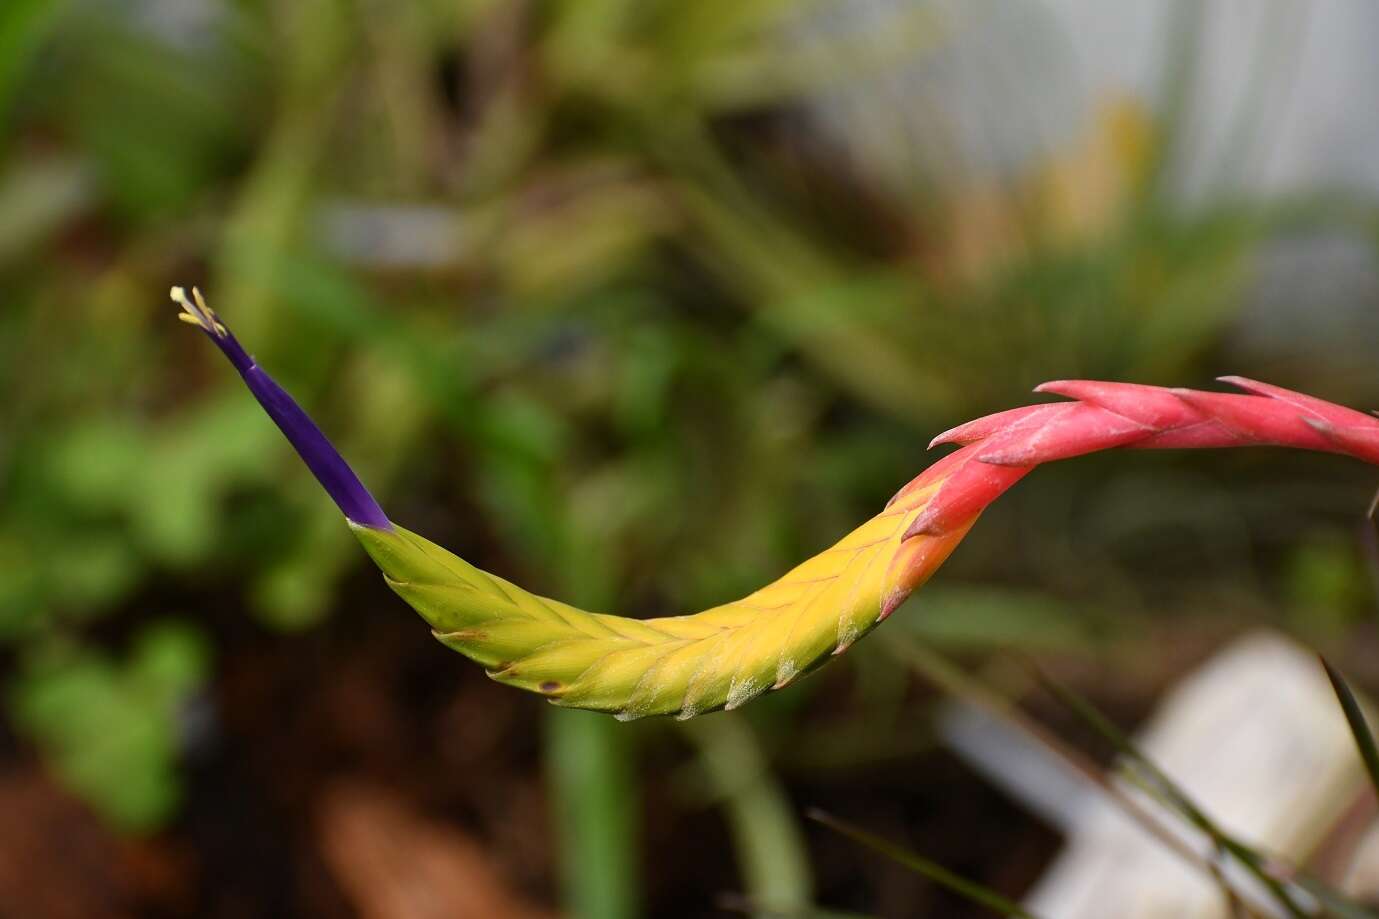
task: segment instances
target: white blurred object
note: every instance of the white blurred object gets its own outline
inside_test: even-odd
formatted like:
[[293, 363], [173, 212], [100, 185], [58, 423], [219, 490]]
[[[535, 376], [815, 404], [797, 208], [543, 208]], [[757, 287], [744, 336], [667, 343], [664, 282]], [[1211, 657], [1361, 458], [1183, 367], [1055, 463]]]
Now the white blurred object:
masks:
[[[1351, 736], [1333, 692], [1314, 656], [1281, 636], [1257, 632], [1232, 644], [1174, 687], [1136, 740], [1141, 750], [1226, 832], [1292, 863], [1303, 863], [1364, 792], [1365, 778]], [[1220, 887], [1200, 864], [1169, 847], [1097, 789], [1069, 792], [1066, 778], [1049, 769], [1049, 755], [1026, 743], [1001, 745], [990, 736], [979, 742], [970, 715], [959, 715], [945, 727], [949, 744], [1005, 788], [1066, 830], [1068, 844], [1028, 897], [1026, 905], [1035, 914], [1052, 919], [1105, 919], [1112, 903], [1118, 919], [1228, 919], [1230, 912]], [[1118, 780], [1123, 791], [1186, 847], [1206, 859], [1213, 852], [1209, 840], [1126, 781]], [[1261, 906], [1270, 900], [1240, 871], [1225, 872], [1233, 884]], [[1043, 756], [1043, 766], [1030, 762]]]
[[[1317, 0], [1303, 5], [1283, 0], [1189, 0], [1200, 5], [1202, 33], [1197, 38], [1197, 92], [1188, 105], [1188, 144], [1182, 152], [1190, 186], [1199, 191], [1213, 181], [1223, 181], [1252, 190], [1285, 193], [1335, 186], [1379, 192], [1379, 112], [1360, 101], [1379, 80], [1379, 57], [1373, 53], [1374, 36], [1379, 33], [1379, 6], [1367, 0]], [[1109, 86], [1148, 96], [1164, 81], [1163, 67], [1170, 59], [1162, 43], [1168, 18], [1184, 0], [1163, 0], [1133, 5], [1135, 16], [1122, 4], [1106, 4], [1088, 0], [1042, 0], [1068, 32], [1077, 83], [1095, 90]], [[1148, 57], [1142, 49], [1158, 45]]]
[[[1354, 745], [1337, 700], [1314, 656], [1280, 636], [1260, 632], [1237, 641], [1179, 684], [1164, 701], [1139, 739], [1141, 749], [1229, 834], [1295, 862], [1304, 861], [1362, 792], [1364, 778]], [[1027, 899], [1032, 911], [1056, 919], [1104, 918], [1107, 903], [1121, 904], [1120, 916], [1173, 919], [1226, 919], [1230, 909], [1217, 885], [1126, 817], [1113, 804], [1105, 803], [1092, 811], [1070, 837], [1069, 845]], [[1208, 857], [1211, 845], [1177, 819], [1165, 820], [1194, 851]], [[1162, 812], [1156, 803], [1126, 786], [1148, 811]]]
[[1379, 826], [1371, 826], [1356, 846], [1341, 887], [1346, 894], [1368, 904], [1379, 903]]
[[[918, 49], [913, 59], [871, 79], [851, 82], [825, 94], [816, 105], [823, 126], [864, 165], [903, 193], [923, 169], [942, 180], [956, 174], [1006, 172], [1054, 150], [1078, 132], [1107, 98], [1131, 97], [1153, 106], [1174, 78], [1188, 78], [1182, 141], [1176, 164], [1177, 187], [1192, 198], [1215, 191], [1289, 193], [1329, 188], [1379, 193], [1379, 109], [1368, 103], [1379, 77], [1379, 56], [1371, 52], [1379, 27], [1379, 6], [1367, 0], [1318, 0], [1304, 5], [1285, 0], [1154, 0], [1132, 4], [1077, 0], [930, 0], [947, 38], [940, 46]], [[837, 0], [837, 8], [857, 17], [890, 16], [909, 5], [903, 0]], [[1193, 27], [1187, 47], [1175, 48], [1174, 15]]]
[[444, 268], [458, 263], [470, 238], [464, 216], [459, 210], [436, 205], [422, 204], [372, 204], [338, 201], [323, 208], [317, 215], [316, 226], [323, 244], [336, 258], [374, 270], [410, 270]]

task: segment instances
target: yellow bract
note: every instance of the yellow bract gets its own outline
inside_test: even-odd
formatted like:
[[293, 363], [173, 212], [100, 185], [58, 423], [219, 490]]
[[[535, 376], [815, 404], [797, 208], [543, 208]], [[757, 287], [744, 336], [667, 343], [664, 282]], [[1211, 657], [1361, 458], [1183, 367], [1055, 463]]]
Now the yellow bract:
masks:
[[940, 484], [936, 480], [903, 496], [834, 545], [748, 597], [691, 615], [643, 620], [588, 612], [531, 593], [471, 565], [425, 539], [400, 528], [384, 530], [355, 526], [355, 532], [394, 590], [431, 624], [438, 640], [483, 665], [495, 680], [543, 694], [555, 704], [615, 713], [621, 720], [668, 713], [684, 718], [721, 708], [735, 708], [765, 691], [780, 688], [844, 650], [879, 622], [884, 598], [907, 594], [944, 560], [966, 530], [938, 537], [901, 538]]

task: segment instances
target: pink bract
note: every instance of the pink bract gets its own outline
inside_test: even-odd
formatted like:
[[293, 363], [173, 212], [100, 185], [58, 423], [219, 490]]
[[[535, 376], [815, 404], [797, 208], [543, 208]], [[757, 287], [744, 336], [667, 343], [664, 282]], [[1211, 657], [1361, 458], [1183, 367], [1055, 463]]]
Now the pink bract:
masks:
[[1074, 400], [1015, 408], [981, 418], [944, 432], [930, 444], [956, 443], [964, 446], [934, 465], [903, 490], [901, 494], [943, 476], [943, 482], [923, 514], [915, 520], [905, 536], [938, 536], [969, 524], [993, 501], [1038, 464], [1118, 447], [1147, 449], [1282, 446], [1348, 455], [1372, 464], [1379, 464], [1379, 418], [1314, 397], [1240, 377], [1222, 377], [1245, 393], [1221, 393], [1124, 383], [1080, 380], [1056, 381], [1040, 385], [1035, 391], [1065, 396]]

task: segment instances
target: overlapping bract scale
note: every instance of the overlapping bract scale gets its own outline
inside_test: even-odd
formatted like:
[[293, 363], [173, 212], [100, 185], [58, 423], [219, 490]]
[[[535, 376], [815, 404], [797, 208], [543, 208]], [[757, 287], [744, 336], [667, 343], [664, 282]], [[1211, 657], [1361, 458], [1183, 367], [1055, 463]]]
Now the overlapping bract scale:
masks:
[[398, 527], [386, 530], [356, 525], [357, 536], [384, 573], [390, 586], [429, 622], [439, 640], [485, 667], [495, 680], [543, 694], [555, 704], [610, 712], [624, 718], [667, 713], [685, 717], [721, 708], [735, 708], [763, 692], [781, 687], [846, 648], [868, 631], [943, 560], [962, 536], [903, 540], [903, 535], [938, 486], [935, 480], [922, 484], [823, 552], [745, 598], [692, 615], [642, 620], [587, 612], [532, 593], [478, 569], [423, 538]]

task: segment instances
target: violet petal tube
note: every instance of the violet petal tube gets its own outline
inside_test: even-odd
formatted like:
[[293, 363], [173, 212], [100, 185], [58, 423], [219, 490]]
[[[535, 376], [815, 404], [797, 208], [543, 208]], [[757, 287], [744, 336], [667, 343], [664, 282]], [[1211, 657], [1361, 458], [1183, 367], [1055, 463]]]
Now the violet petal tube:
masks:
[[208, 307], [197, 290], [193, 289], [194, 300], [189, 300], [181, 288], [173, 288], [172, 297], [184, 310], [180, 318], [199, 327], [217, 346], [241, 375], [250, 391], [287, 439], [347, 519], [356, 524], [377, 529], [392, 530], [392, 525], [379, 505], [344, 459], [319, 428], [289, 394], [258, 365]]

